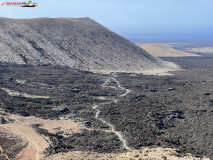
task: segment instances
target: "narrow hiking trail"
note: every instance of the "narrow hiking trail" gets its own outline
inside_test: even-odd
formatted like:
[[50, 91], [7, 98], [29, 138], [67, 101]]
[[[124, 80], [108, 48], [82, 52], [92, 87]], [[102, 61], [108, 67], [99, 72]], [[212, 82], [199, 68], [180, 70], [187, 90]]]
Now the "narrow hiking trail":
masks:
[[[95, 118], [110, 127], [111, 131], [116, 134], [120, 141], [121, 141], [124, 148], [129, 151], [133, 151], [132, 150], [127, 144], [127, 142], [124, 138], [122, 134], [122, 133], [119, 132], [115, 130], [115, 127], [111, 124], [107, 122], [101, 118], [100, 119], [99, 115], [101, 112], [98, 108], [102, 105], [100, 104], [101, 105], [96, 105], [92, 108], [95, 110], [96, 110]], [[123, 97], [127, 95], [127, 94], [132, 91], [130, 90], [125, 88], [120, 85], [120, 82], [113, 77], [111, 77], [107, 79], [106, 80], [101, 86], [104, 87], [108, 87], [117, 89], [125, 91], [123, 94], [119, 95], [119, 97]], [[117, 87], [111, 86], [107, 86], [111, 79], [112, 80], [117, 83]], [[106, 99], [112, 102], [109, 103], [117, 103], [118, 101], [117, 99], [111, 98], [111, 99]], [[105, 99], [107, 98], [101, 97], [97, 97], [102, 100], [107, 100]], [[105, 104], [107, 103], [102, 103]]]
[[122, 89], [120, 90], [125, 90], [125, 93], [121, 94], [120, 97], [123, 97], [127, 95], [131, 90], [125, 88], [121, 86], [119, 81], [118, 81], [113, 77], [110, 78], [113, 80], [117, 83], [118, 88]]

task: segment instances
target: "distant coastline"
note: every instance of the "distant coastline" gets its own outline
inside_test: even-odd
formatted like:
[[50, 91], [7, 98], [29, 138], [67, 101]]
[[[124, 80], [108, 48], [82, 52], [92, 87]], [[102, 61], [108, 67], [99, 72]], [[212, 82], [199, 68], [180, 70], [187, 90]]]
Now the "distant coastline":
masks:
[[213, 33], [181, 33], [122, 33], [116, 32], [119, 34], [123, 36], [128, 39], [145, 39], [149, 40], [153, 39], [160, 40], [171, 40], [176, 41], [178, 40], [183, 42], [183, 40], [208, 40], [213, 41]]

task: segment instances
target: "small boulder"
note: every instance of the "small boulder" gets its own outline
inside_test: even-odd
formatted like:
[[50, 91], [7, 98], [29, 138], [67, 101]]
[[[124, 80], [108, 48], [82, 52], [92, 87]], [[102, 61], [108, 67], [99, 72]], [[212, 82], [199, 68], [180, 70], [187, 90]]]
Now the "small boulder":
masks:
[[20, 115], [25, 117], [29, 117], [31, 115], [29, 113], [25, 111], [21, 111], [20, 114]]
[[89, 121], [85, 122], [85, 126], [89, 128], [90, 128], [92, 124], [90, 123], [92, 122], [87, 122]]
[[157, 92], [159, 90], [157, 89], [152, 89], [151, 92]]
[[176, 88], [168, 88], [168, 91], [172, 91], [177, 90]]
[[65, 108], [59, 111], [62, 113], [66, 113], [70, 111], [68, 108]]
[[7, 124], [8, 122], [3, 116], [1, 119], [1, 124]]

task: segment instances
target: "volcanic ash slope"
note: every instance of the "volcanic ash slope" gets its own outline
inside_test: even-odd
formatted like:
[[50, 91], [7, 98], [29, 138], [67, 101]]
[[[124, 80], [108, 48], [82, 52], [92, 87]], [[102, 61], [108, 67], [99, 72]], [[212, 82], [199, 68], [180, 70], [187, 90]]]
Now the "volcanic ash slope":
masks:
[[100, 72], [110, 72], [115, 71], [119, 72], [123, 71], [128, 72], [135, 72], [164, 71], [175, 70], [178, 68], [175, 64], [163, 61], [151, 55], [147, 52], [129, 41], [113, 32], [89, 18], [80, 18], [76, 19], [72, 18], [48, 18], [26, 19], [16, 19], [0, 18], [0, 61], [22, 64], [37, 65], [44, 65], [48, 64], [70, 66], [68, 67], [91, 71]]
[[198, 55], [189, 53], [180, 51], [169, 47], [161, 44], [147, 44], [145, 45], [141, 45], [141, 49], [142, 48], [154, 56], [159, 57], [195, 57], [200, 55]]

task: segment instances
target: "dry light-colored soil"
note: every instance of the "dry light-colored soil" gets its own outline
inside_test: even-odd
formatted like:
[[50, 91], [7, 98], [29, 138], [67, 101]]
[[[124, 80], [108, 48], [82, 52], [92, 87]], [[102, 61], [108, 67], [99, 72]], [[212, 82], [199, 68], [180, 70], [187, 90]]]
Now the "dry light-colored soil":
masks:
[[147, 44], [145, 45], [139, 45], [139, 46], [147, 51], [151, 54], [157, 57], [195, 57], [200, 55], [198, 55], [189, 53], [180, 51], [169, 47], [161, 44]]
[[[63, 132], [67, 134], [71, 134], [74, 132], [79, 132], [82, 127], [81, 125], [76, 123], [71, 120], [62, 120], [64, 119], [58, 120], [47, 120], [30, 116], [32, 117], [24, 117], [16, 115], [10, 114], [12, 115], [7, 115], [7, 119], [8, 117], [11, 119], [15, 120], [14, 123], [2, 124], [0, 127], [5, 129], [22, 138], [28, 141], [28, 143], [27, 147], [20, 152], [20, 153], [16, 155], [15, 159], [18, 160], [39, 160], [44, 158], [44, 152], [48, 147], [50, 144], [50, 140], [46, 137], [37, 133], [32, 126], [34, 124], [40, 124], [42, 128], [46, 129], [49, 133], [56, 133], [58, 129], [62, 130]], [[6, 157], [7, 155], [1, 154]], [[2, 150], [1, 147], [0, 150]]]
[[171, 160], [210, 160], [207, 158], [198, 158], [194, 157], [189, 154], [183, 156], [178, 154], [176, 149], [164, 148], [143, 148], [145, 149], [137, 150], [130, 152], [118, 154], [105, 154], [89, 152], [84, 152], [78, 151], [65, 153], [61, 153], [56, 155], [48, 156], [50, 157], [45, 158], [45, 160], [70, 160], [166, 160], [164, 159]]

